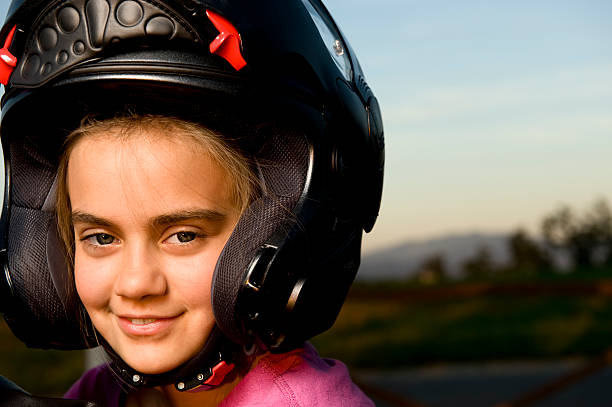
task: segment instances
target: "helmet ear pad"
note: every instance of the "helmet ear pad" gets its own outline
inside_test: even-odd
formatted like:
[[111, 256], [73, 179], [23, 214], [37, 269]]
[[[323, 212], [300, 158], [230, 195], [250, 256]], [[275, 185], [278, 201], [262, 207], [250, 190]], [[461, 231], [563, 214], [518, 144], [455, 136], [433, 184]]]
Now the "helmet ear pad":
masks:
[[[5, 194], [11, 202], [8, 220], [2, 219], [4, 224], [8, 223], [7, 257], [1, 285], [4, 289], [2, 309], [8, 324], [15, 335], [30, 347], [72, 349], [85, 347], [82, 330], [78, 321], [83, 320], [74, 313], [79, 311], [78, 300], [69, 283], [64, 246], [59, 238], [54, 212], [55, 187], [54, 182], [57, 164], [52, 151], [39, 145], [42, 141], [23, 136], [4, 145], [7, 173], [12, 172], [12, 177], [6, 177], [6, 189], [10, 188], [10, 194]], [[4, 210], [3, 219], [8, 214]]]
[[[217, 324], [226, 335], [235, 342], [245, 344], [253, 340], [252, 334], [245, 331], [244, 318], [248, 318], [246, 311], [239, 308], [240, 299], [249, 268], [263, 247], [271, 247], [278, 248], [298, 222], [295, 211], [304, 194], [310, 162], [310, 151], [311, 147], [303, 134], [283, 131], [269, 137], [255, 156], [263, 189], [259, 198], [252, 202], [242, 215], [218, 259], [212, 281], [212, 305]], [[270, 302], [282, 301], [288, 295], [284, 286], [265, 294]], [[291, 273], [288, 271], [284, 279], [289, 283]]]

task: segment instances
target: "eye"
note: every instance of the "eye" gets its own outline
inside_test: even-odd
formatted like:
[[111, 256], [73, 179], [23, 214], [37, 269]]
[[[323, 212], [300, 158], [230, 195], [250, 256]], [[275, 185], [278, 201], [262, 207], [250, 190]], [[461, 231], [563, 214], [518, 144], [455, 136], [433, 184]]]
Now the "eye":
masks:
[[110, 245], [117, 242], [117, 238], [109, 234], [103, 233], [97, 233], [85, 237], [82, 240], [92, 245], [97, 246], [103, 246]]
[[107, 233], [94, 233], [85, 237], [80, 240], [93, 247], [106, 246], [113, 245], [119, 243], [119, 239], [114, 236]]
[[181, 231], [171, 235], [167, 238], [166, 242], [170, 244], [187, 244], [192, 242], [198, 238], [204, 236], [192, 231]]
[[187, 232], [183, 231], [185, 232], [180, 232], [176, 233], [176, 237], [178, 241], [182, 243], [186, 243], [192, 241], [196, 238], [196, 233], [192, 232]]

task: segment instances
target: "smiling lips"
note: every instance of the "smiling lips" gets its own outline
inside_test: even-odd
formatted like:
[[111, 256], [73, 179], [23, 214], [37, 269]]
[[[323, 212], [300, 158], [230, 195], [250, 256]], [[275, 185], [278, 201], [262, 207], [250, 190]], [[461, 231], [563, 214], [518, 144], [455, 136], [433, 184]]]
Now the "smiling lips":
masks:
[[149, 324], [156, 321], [158, 319], [152, 318], [143, 319], [133, 318], [135, 319], [131, 319], [131, 323], [135, 325], [144, 325]]
[[172, 326], [180, 316], [180, 315], [172, 317], [137, 317], [137, 318], [129, 316], [117, 316], [118, 324], [122, 331], [129, 336], [149, 336], [162, 334]]

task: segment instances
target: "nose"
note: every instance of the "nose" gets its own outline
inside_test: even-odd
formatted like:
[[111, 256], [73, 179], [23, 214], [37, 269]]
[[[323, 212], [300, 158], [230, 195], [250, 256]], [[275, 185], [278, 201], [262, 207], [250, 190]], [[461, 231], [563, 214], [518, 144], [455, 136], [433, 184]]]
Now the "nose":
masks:
[[129, 299], [137, 300], [165, 295], [168, 288], [166, 277], [155, 249], [146, 243], [140, 244], [135, 243], [126, 248], [122, 254], [121, 269], [118, 273], [115, 283], [115, 291], [116, 295]]

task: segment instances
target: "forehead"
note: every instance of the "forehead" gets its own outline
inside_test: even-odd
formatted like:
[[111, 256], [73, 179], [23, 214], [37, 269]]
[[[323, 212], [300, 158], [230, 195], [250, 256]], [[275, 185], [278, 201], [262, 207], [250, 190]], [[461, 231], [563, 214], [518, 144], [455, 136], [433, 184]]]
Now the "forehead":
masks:
[[82, 138], [75, 144], [70, 154], [68, 164], [68, 192], [73, 209], [103, 212], [108, 216], [110, 212], [119, 213], [121, 207], [129, 208], [133, 211], [151, 216], [160, 211], [179, 210], [184, 207], [202, 207], [224, 211], [234, 209], [230, 195], [231, 178], [225, 169], [216, 162], [205, 148], [190, 137], [178, 134], [159, 134], [155, 131], [141, 131], [124, 134], [116, 134], [111, 131], [93, 133]]

